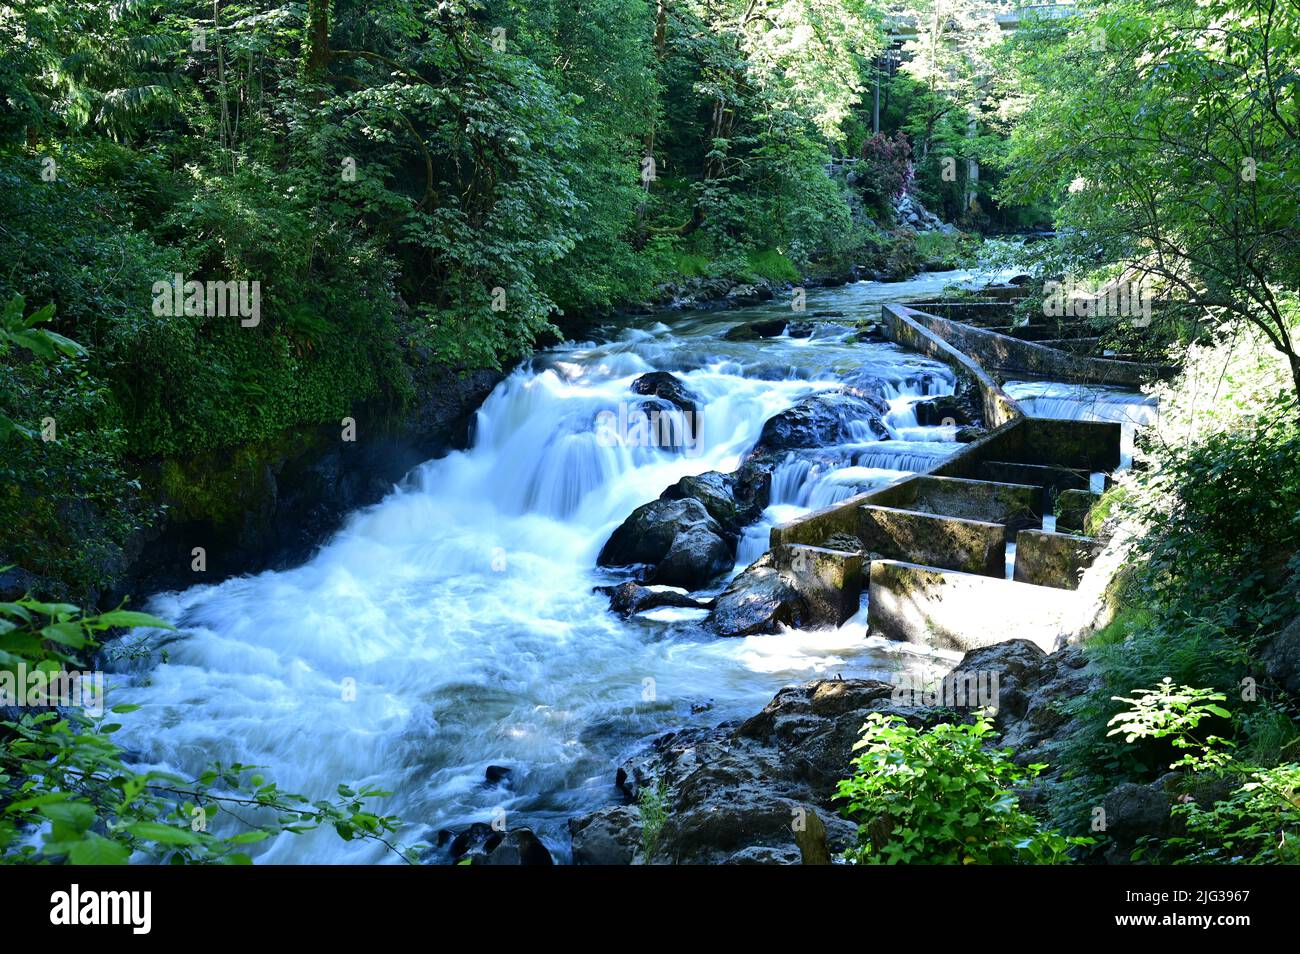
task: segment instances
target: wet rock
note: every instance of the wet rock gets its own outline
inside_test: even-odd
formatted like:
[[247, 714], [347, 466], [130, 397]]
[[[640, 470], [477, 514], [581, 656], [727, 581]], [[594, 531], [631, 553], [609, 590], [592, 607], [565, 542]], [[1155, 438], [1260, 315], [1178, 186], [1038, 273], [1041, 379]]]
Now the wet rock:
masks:
[[936, 426], [946, 424], [969, 425], [973, 423], [968, 409], [958, 397], [951, 395], [937, 397], [918, 402], [913, 407], [918, 423], [922, 426]]
[[791, 865], [800, 863], [800, 855], [797, 849], [779, 848], [767, 846], [752, 846], [736, 852], [726, 859], [722, 864], [731, 865]]
[[531, 830], [526, 828], [518, 828], [502, 833], [498, 841], [484, 854], [473, 855], [472, 865], [545, 866], [553, 865], [554, 861], [549, 851]]
[[509, 782], [512, 770], [508, 767], [496, 765], [489, 765], [485, 771], [485, 782], [489, 785], [496, 785]]
[[452, 837], [449, 852], [454, 861], [468, 855], [476, 854], [485, 855], [495, 848], [499, 842], [503, 833], [496, 830], [486, 823], [476, 822]]
[[983, 427], [961, 427], [955, 432], [954, 439], [957, 443], [971, 443], [984, 436], [987, 432]]
[[[773, 290], [765, 284], [743, 284], [735, 286], [728, 291], [725, 297], [729, 307], [748, 306], [756, 305], [771, 300], [774, 296]], [[766, 338], [770, 335], [761, 335]]]
[[844, 391], [830, 391], [809, 396], [765, 423], [755, 448], [762, 452], [802, 448], [814, 448], [857, 441], [883, 439], [889, 436], [882, 419], [886, 409], [867, 399]]
[[[733, 535], [743, 526], [758, 519], [766, 502], [759, 504], [754, 488], [742, 483], [743, 477], [710, 471], [703, 474], [684, 477], [663, 492], [660, 499], [693, 499], [699, 501], [724, 530]], [[770, 485], [770, 473], [766, 487]]]
[[747, 341], [777, 337], [783, 333], [787, 324], [787, 319], [768, 319], [737, 325], [724, 334], [725, 340], [740, 341]]
[[661, 607], [677, 607], [699, 609], [707, 609], [712, 604], [694, 599], [684, 594], [671, 591], [651, 589], [631, 581], [609, 587], [597, 587], [597, 591], [610, 595], [610, 610], [623, 618], [628, 618], [638, 613]]
[[809, 615], [808, 606], [792, 584], [784, 578], [772, 564], [770, 554], [766, 554], [733, 580], [717, 599], [708, 622], [718, 635], [730, 637], [777, 632], [782, 626], [797, 627], [804, 624]]
[[692, 499], [656, 500], [637, 508], [611, 535], [598, 556], [598, 564], [602, 566], [624, 566], [640, 564], [656, 564], [666, 556], [677, 536], [692, 528], [701, 527], [710, 532], [721, 534], [721, 528], [700, 502]]
[[642, 375], [634, 380], [631, 386], [632, 393], [656, 397], [693, 416], [697, 413], [699, 397], [673, 374], [663, 371], [654, 371]]
[[676, 535], [668, 551], [647, 578], [650, 583], [696, 589], [702, 587], [715, 577], [734, 566], [734, 545], [730, 546], [719, 533], [701, 526], [693, 526], [685, 529]]
[[614, 806], [568, 821], [572, 842], [572, 860], [575, 865], [631, 865], [641, 849], [642, 826], [640, 812], [633, 806]]

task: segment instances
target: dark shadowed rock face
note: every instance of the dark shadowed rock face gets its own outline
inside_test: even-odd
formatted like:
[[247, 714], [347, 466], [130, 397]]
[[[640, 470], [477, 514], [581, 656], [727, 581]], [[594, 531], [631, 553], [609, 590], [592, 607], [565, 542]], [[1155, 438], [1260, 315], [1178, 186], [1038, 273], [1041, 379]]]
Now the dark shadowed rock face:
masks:
[[773, 565], [769, 554], [765, 554], [733, 580], [715, 602], [709, 624], [718, 635], [732, 637], [778, 632], [781, 626], [798, 627], [807, 620], [809, 613], [806, 603], [791, 583], [784, 579]]
[[[852, 746], [869, 711], [889, 711], [892, 686], [873, 680], [823, 680], [782, 690], [761, 713], [738, 727], [732, 722], [712, 729], [688, 729], [662, 736], [619, 770], [617, 782], [631, 800], [644, 788], [664, 790], [669, 812], [650, 863], [751, 864], [787, 864], [800, 862], [797, 837], [813, 812], [821, 819], [830, 851], [841, 852], [853, 841], [857, 826], [839, 817], [830, 800], [836, 781], [849, 773]], [[607, 808], [571, 822], [577, 861], [580, 849], [595, 854], [587, 845], [619, 842], [641, 861], [639, 845], [633, 845], [630, 830], [639, 813], [633, 806]]]
[[882, 402], [837, 390], [811, 395], [765, 422], [755, 450], [766, 452], [803, 448], [815, 448], [861, 440], [887, 439], [889, 433], [882, 420], [888, 406]]
[[[611, 807], [572, 821], [576, 857], [600, 858], [614, 864], [628, 858], [651, 863], [799, 863], [799, 836], [817, 828], [807, 820], [814, 811], [825, 827], [825, 848], [837, 855], [856, 840], [856, 825], [840, 817], [832, 797], [838, 782], [852, 773], [853, 747], [869, 714], [898, 715], [916, 727], [954, 719], [954, 711], [940, 706], [902, 707], [891, 684], [873, 680], [817, 680], [781, 690], [761, 712], [739, 724], [686, 729], [661, 736], [619, 768], [615, 782], [630, 801], [646, 788], [663, 792], [668, 812], [653, 859], [643, 859], [638, 841], [640, 814], [634, 806]], [[1061, 706], [1087, 688], [1092, 677], [1079, 650], [1067, 649], [1050, 656], [1028, 641], [1016, 640], [969, 652], [955, 673], [997, 672], [999, 693], [996, 721], [1002, 734], [997, 744], [1021, 748], [1017, 756], [1040, 762], [1070, 730]], [[1155, 791], [1116, 793], [1116, 808], [1138, 826], [1163, 818], [1168, 808]], [[824, 857], [818, 837], [815, 856]]]
[[726, 340], [743, 341], [777, 337], [784, 333], [787, 323], [785, 319], [768, 319], [734, 326], [723, 335]]
[[1276, 681], [1291, 695], [1300, 697], [1300, 617], [1297, 617], [1278, 634], [1268, 641], [1261, 652], [1261, 659], [1264, 663], [1269, 676]]
[[687, 498], [679, 500], [656, 500], [637, 508], [613, 533], [600, 552], [598, 564], [604, 566], [624, 566], [643, 565], [651, 567], [645, 578], [651, 583], [697, 588], [731, 567], [734, 556], [734, 543], [730, 543], [724, 530], [699, 501]]

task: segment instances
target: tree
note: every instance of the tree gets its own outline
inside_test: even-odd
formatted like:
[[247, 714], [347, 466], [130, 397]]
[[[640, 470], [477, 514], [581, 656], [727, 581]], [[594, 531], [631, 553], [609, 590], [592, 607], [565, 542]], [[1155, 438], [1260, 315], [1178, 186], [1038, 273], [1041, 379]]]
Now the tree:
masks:
[[1300, 271], [1300, 178], [1300, 100], [1295, 96], [1294, 77], [1300, 65], [1300, 9], [1270, 0], [1177, 0], [1152, 7], [1127, 0], [1107, 0], [1091, 12], [1066, 21], [1042, 21], [1016, 37], [1016, 65], [1033, 101], [1014, 137], [1004, 195], [1020, 198], [1050, 198], [1058, 202], [1056, 218], [1066, 252], [1082, 265], [1115, 264], [1162, 287], [1167, 300], [1187, 303], [1216, 325], [1243, 319], [1259, 329], [1289, 363], [1296, 391], [1300, 395], [1300, 365], [1295, 328]]

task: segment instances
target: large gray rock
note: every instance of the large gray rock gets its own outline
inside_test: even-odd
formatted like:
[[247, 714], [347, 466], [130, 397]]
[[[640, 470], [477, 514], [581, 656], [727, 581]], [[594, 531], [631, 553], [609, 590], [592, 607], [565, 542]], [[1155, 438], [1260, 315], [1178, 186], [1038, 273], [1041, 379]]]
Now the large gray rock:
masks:
[[799, 627], [810, 617], [809, 608], [792, 583], [773, 566], [770, 554], [766, 554], [733, 580], [715, 602], [709, 623], [717, 635], [731, 637], [778, 632], [782, 626]]
[[733, 535], [743, 526], [758, 519], [767, 502], [765, 492], [770, 485], [770, 471], [765, 482], [761, 478], [756, 486], [750, 480], [751, 474], [736, 475], [711, 471], [701, 474], [684, 477], [661, 493], [661, 499], [693, 499], [699, 501], [724, 530]]
[[765, 422], [755, 450], [768, 453], [781, 450], [822, 447], [866, 439], [884, 439], [889, 435], [882, 419], [888, 408], [883, 402], [841, 390], [813, 394]]
[[734, 566], [734, 549], [718, 533], [703, 527], [690, 527], [677, 534], [669, 550], [647, 578], [651, 583], [697, 589]]
[[647, 577], [653, 583], [697, 588], [730, 567], [734, 552], [722, 528], [699, 501], [687, 498], [679, 500], [656, 500], [637, 508], [613, 533], [600, 552], [597, 564], [604, 566], [648, 565], [652, 568]]
[[639, 811], [634, 806], [613, 806], [569, 821], [569, 828], [572, 839], [572, 860], [575, 865], [631, 865], [641, 849], [642, 824]]

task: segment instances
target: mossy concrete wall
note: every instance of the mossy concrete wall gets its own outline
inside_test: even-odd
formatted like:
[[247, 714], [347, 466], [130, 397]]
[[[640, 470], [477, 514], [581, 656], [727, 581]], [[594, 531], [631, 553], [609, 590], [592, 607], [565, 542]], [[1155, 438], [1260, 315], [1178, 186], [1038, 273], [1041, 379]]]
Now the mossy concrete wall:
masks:
[[1001, 524], [877, 506], [864, 506], [860, 508], [859, 537], [868, 552], [889, 559], [1000, 577], [1005, 574], [1005, 527]]
[[985, 372], [1024, 374], [1060, 381], [1133, 387], [1149, 382], [1165, 373], [1163, 369], [1136, 362], [1072, 355], [1039, 344], [903, 306], [885, 306], [886, 315], [893, 308], [902, 310], [913, 325], [920, 326], [981, 366]]
[[1077, 589], [1084, 570], [1093, 564], [1101, 548], [1099, 542], [1091, 537], [1037, 530], [1024, 530], [1016, 536], [1014, 579], [1024, 583], [1070, 590]]
[[887, 304], [882, 306], [882, 319], [886, 336], [897, 343], [946, 363], [960, 374], [973, 380], [979, 390], [985, 425], [991, 427], [998, 427], [1021, 417], [1022, 413], [1015, 401], [1005, 394], [1000, 387], [980, 364], [970, 358], [957, 347], [912, 318], [914, 314], [922, 314], [902, 306]]
[[1082, 601], [1074, 593], [1012, 581], [881, 559], [870, 564], [868, 634], [929, 647], [963, 652], [1013, 639], [1026, 639], [1051, 653], [1076, 627]]
[[857, 508], [864, 505], [908, 506], [918, 492], [910, 485], [927, 477], [951, 477], [984, 479], [984, 463], [1049, 466], [1086, 475], [1096, 471], [1107, 472], [1116, 468], [1120, 459], [1120, 425], [1116, 423], [1028, 418], [1017, 418], [956, 451], [953, 456], [937, 464], [926, 474], [907, 477], [864, 493], [774, 528], [770, 537], [771, 548], [785, 544], [819, 545], [835, 533], [856, 534], [858, 527]]
[[1085, 531], [1088, 513], [1101, 496], [1085, 488], [1061, 492], [1055, 506], [1056, 526], [1059, 531], [1081, 533]]
[[840, 626], [858, 612], [864, 587], [864, 554], [804, 545], [791, 545], [773, 550], [773, 558], [776, 566], [804, 600], [809, 610], [808, 626]]

